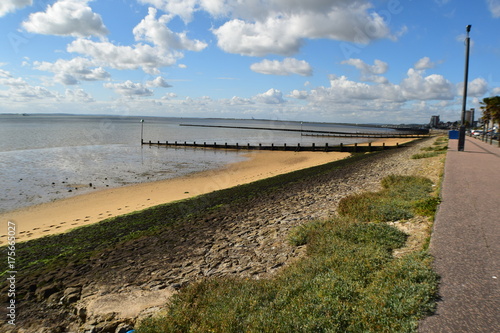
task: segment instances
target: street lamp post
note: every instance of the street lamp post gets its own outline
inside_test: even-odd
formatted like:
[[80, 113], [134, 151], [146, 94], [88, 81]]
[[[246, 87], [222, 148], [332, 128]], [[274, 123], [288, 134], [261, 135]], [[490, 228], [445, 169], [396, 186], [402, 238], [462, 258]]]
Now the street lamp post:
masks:
[[471, 25], [466, 25], [466, 31], [467, 33], [465, 42], [466, 42], [465, 68], [464, 80], [463, 99], [462, 105], [461, 124], [459, 134], [458, 147], [458, 151], [464, 151], [465, 137], [465, 114], [467, 94], [468, 79], [469, 59], [470, 39], [469, 34], [471, 29]]

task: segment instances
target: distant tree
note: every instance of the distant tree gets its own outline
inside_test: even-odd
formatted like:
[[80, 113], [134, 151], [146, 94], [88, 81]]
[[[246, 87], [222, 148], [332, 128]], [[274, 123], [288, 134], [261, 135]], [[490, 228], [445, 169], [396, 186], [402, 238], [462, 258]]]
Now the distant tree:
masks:
[[494, 97], [490, 97], [484, 98], [482, 102], [480, 104], [482, 105], [481, 108], [483, 111], [482, 121], [486, 122], [493, 121], [493, 123], [495, 123], [499, 124], [500, 122], [500, 96], [496, 96]]

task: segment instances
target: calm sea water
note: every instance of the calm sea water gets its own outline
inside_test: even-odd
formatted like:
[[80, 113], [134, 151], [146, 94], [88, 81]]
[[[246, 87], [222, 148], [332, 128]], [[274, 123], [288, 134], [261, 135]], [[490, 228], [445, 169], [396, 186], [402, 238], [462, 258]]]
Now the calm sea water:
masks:
[[[176, 177], [204, 170], [218, 168], [229, 163], [245, 160], [244, 152], [213, 150], [157, 147], [140, 144], [141, 132], [145, 141], [172, 141], [236, 143], [291, 145], [316, 143], [321, 144], [327, 142], [332, 145], [340, 143], [339, 139], [331, 138], [304, 137], [298, 132], [288, 132], [276, 130], [252, 130], [223, 128], [178, 126], [185, 124], [257, 127], [277, 129], [290, 128], [294, 129], [357, 132], [378, 131], [382, 130], [317, 123], [309, 123], [254, 120], [167, 118], [145, 118], [142, 124], [139, 117], [45, 115], [0, 115], [0, 177], [1, 181], [0, 212], [6, 211], [106, 188]], [[343, 139], [344, 144], [366, 141], [366, 139]]]

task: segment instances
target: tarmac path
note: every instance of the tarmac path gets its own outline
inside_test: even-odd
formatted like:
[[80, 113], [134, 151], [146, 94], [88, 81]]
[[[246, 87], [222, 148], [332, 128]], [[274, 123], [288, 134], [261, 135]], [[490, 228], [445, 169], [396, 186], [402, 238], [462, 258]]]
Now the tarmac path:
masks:
[[435, 314], [424, 319], [419, 326], [419, 333], [500, 332], [500, 295], [498, 286], [500, 277], [499, 263], [500, 235], [500, 148], [487, 144], [467, 136], [464, 151], [457, 151], [457, 140], [450, 140], [445, 166], [445, 171], [441, 194], [442, 202], [437, 213], [430, 245], [430, 253], [435, 257], [434, 268], [441, 277], [440, 286], [440, 300]]

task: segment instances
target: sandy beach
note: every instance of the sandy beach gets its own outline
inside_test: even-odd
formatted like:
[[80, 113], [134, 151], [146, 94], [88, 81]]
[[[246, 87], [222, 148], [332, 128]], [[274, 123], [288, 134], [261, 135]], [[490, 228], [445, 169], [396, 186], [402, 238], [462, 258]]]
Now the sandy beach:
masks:
[[[326, 163], [348, 157], [350, 153], [278, 152], [255, 152], [245, 155], [249, 160], [230, 164], [224, 168], [197, 173], [183, 177], [148, 183], [144, 183], [116, 188], [100, 190], [90, 193], [25, 208], [0, 215], [1, 225], [7, 225], [8, 220], [16, 223], [18, 242], [40, 237], [51, 234], [64, 232], [77, 227], [98, 222], [107, 218], [132, 212], [165, 203], [176, 201], [222, 189], [252, 182], [258, 180]], [[0, 244], [5, 243], [6, 239], [4, 235], [0, 240]]]
[[[16, 223], [17, 241], [20, 242], [52, 234], [61, 233], [77, 227], [98, 222], [105, 219], [162, 204], [184, 199], [222, 189], [228, 188], [285, 173], [327, 163], [348, 157], [350, 153], [331, 152], [327, 153], [317, 152], [276, 152], [262, 151], [247, 154], [248, 160], [231, 164], [223, 168], [193, 174], [183, 177], [148, 183], [144, 183], [117, 188], [107, 189], [25, 208], [1, 214], [0, 219], [1, 225], [6, 226], [8, 221]], [[405, 143], [411, 139], [383, 139], [371, 143], [375, 145], [381, 145], [384, 141], [386, 146]], [[2, 232], [0, 239], [0, 245], [6, 244], [6, 235]]]

